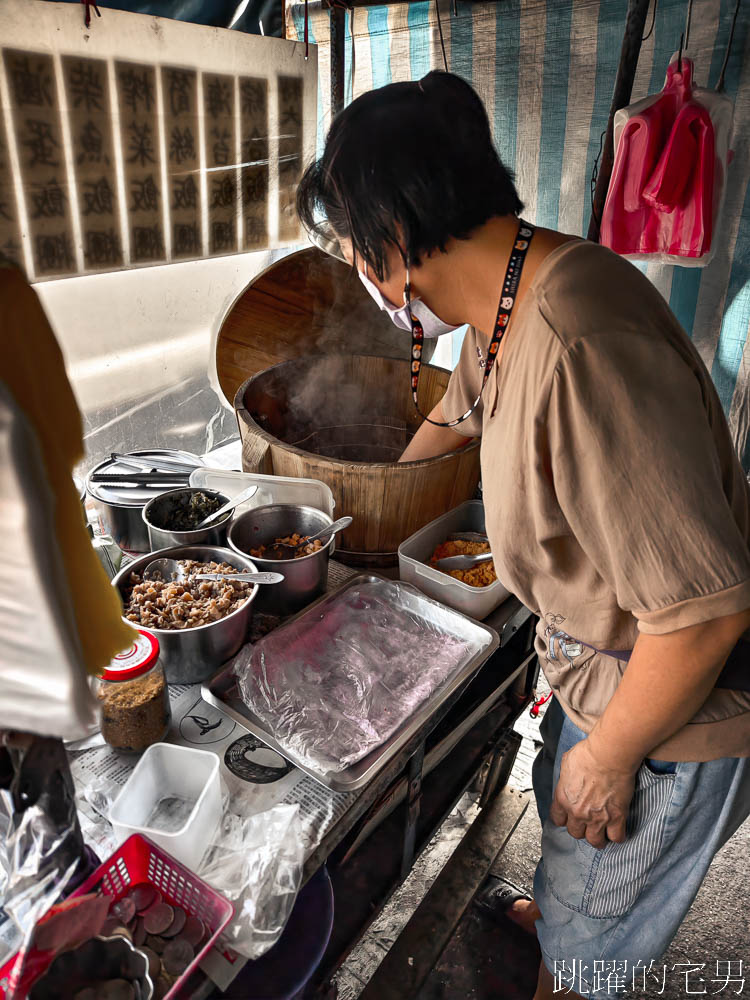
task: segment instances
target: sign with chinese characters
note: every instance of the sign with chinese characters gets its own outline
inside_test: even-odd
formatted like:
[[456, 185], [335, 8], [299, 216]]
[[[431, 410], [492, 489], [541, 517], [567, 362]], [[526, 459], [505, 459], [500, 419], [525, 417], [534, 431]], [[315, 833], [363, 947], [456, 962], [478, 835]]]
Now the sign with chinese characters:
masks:
[[156, 101], [156, 69], [152, 66], [118, 61], [115, 66], [116, 89], [119, 101], [120, 130], [119, 134], [125, 182], [127, 216], [129, 221], [130, 255], [132, 263], [159, 262], [165, 260], [162, 196], [161, 169]]
[[209, 204], [209, 253], [228, 253], [237, 249], [237, 172], [235, 165], [238, 161], [236, 153], [237, 138], [235, 126], [235, 110], [234, 89], [231, 78], [223, 74], [207, 74], [204, 78], [204, 119], [207, 129], [207, 161]]
[[15, 141], [17, 158], [24, 181], [26, 199], [27, 233], [31, 248], [34, 269], [40, 276], [78, 270], [73, 246], [72, 223], [60, 113], [60, 103], [52, 55], [5, 49], [3, 53], [12, 110], [13, 127], [10, 131]]
[[62, 60], [63, 76], [65, 83], [74, 172], [78, 197], [79, 224], [82, 237], [85, 270], [122, 267], [123, 260], [112, 123], [108, 66], [105, 60], [64, 56]]
[[197, 80], [197, 71], [173, 67], [163, 67], [161, 72], [165, 109], [165, 128], [167, 171], [167, 193], [171, 226], [172, 255], [176, 259], [194, 258], [202, 254], [200, 186], [197, 179], [200, 163], [198, 155], [199, 119]]
[[295, 194], [300, 175], [303, 155], [302, 136], [303, 100], [302, 82], [299, 77], [284, 76], [279, 78], [279, 127], [280, 131], [279, 146], [279, 199], [280, 229], [283, 239], [294, 239], [298, 226], [295, 211]]
[[305, 164], [314, 156], [317, 107], [316, 47], [307, 60], [299, 43], [106, 9], [86, 30], [77, 5], [31, 0], [4, 0], [0, 15], [0, 253], [18, 263], [32, 280], [157, 264], [300, 243], [301, 232], [294, 208], [296, 187]]
[[244, 212], [244, 249], [251, 250], [266, 246], [268, 239], [268, 211], [269, 163], [268, 120], [268, 84], [263, 78], [240, 78], [239, 90], [240, 98], [241, 155], [243, 164], [242, 171], [242, 201]]

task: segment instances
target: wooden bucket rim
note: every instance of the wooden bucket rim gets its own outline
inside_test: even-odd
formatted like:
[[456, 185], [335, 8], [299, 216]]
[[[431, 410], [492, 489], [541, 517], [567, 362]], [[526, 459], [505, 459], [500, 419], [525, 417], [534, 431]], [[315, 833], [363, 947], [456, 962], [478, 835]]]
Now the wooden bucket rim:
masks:
[[[241, 289], [224, 308], [214, 334], [212, 354], [214, 371], [218, 387], [227, 405], [231, 405], [233, 394], [230, 388], [231, 379], [227, 375], [220, 361], [224, 351], [223, 343], [226, 336], [226, 327], [232, 323], [235, 311], [245, 297], [249, 295], [266, 294], [263, 290], [263, 281], [275, 272], [287, 268], [293, 263], [309, 266], [317, 260], [323, 262], [325, 266], [341, 272], [342, 277], [353, 272], [353, 268], [337, 258], [327, 255], [316, 246], [309, 244], [284, 253], [272, 260]], [[309, 354], [305, 351], [281, 359], [277, 364], [301, 358], [341, 355], [340, 346], [338, 350], [331, 352], [319, 350]], [[423, 359], [428, 360], [434, 351], [434, 340], [425, 340], [423, 344]], [[389, 353], [369, 356], [410, 360], [410, 343], [404, 348], [407, 352], [400, 358]], [[353, 285], [365, 300], [369, 296], [358, 280]], [[391, 328], [395, 339], [399, 333], [387, 319], [384, 326]], [[276, 365], [272, 365], [252, 372], [258, 375]], [[264, 353], [271, 353], [265, 348], [266, 342], [264, 337], [263, 346]], [[373, 315], [379, 311], [373, 307]], [[249, 365], [248, 370], [254, 366]]]
[[[231, 317], [240, 300], [264, 278], [276, 268], [280, 261], [287, 262], [292, 259], [301, 257], [310, 250], [316, 248], [312, 246], [302, 247], [283, 254], [277, 260], [272, 260], [241, 289], [235, 295], [229, 304], [224, 307], [214, 338], [213, 351], [213, 362], [219, 387], [226, 402], [230, 402], [225, 386], [225, 381], [218, 368], [218, 352], [223, 332], [226, 324]], [[261, 372], [270, 369], [264, 369], [253, 374], [261, 374]]]
[[[405, 462], [382, 462], [376, 463], [339, 459], [307, 451], [284, 441], [264, 430], [252, 417], [244, 405], [244, 395], [250, 383], [264, 374], [284, 365], [294, 364], [297, 359], [290, 359], [269, 367], [248, 377], [237, 390], [234, 399], [234, 409], [238, 417], [264, 440], [269, 443], [283, 448], [290, 453], [301, 456], [307, 459], [324, 460], [334, 466], [349, 468], [353, 467], [372, 469], [405, 469], [418, 468], [452, 461], [480, 447], [481, 442], [478, 438], [465, 445], [439, 456]], [[321, 354], [307, 356], [312, 359], [328, 359], [361, 357], [396, 362], [400, 364], [410, 364], [409, 359], [387, 358], [377, 355]], [[447, 369], [424, 363], [423, 367], [450, 374]]]

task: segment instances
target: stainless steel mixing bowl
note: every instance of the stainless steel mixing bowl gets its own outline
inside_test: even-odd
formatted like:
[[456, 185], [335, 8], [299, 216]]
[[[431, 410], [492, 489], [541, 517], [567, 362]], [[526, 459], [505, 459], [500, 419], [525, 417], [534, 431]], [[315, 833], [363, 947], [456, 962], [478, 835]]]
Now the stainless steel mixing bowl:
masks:
[[[252, 556], [252, 560], [260, 570], [277, 571], [285, 575], [285, 581], [273, 587], [262, 588], [263, 592], [258, 599], [257, 609], [282, 616], [295, 613], [326, 591], [329, 559], [335, 544], [335, 536], [317, 552], [296, 559], [278, 560]], [[296, 532], [302, 535], [313, 534], [334, 522], [327, 514], [310, 506], [291, 504], [274, 504], [252, 509], [236, 518], [229, 529], [228, 544], [237, 553], [247, 557], [251, 549], [274, 543], [277, 538], [286, 537]]]
[[[171, 684], [189, 684], [201, 682], [209, 678], [220, 665], [237, 653], [246, 640], [250, 624], [254, 602], [260, 588], [255, 586], [244, 604], [230, 615], [209, 624], [182, 630], [155, 629], [147, 626], [142, 626], [157, 637], [160, 645], [160, 661], [164, 668], [167, 682]], [[132, 571], [142, 574], [149, 562], [156, 558], [189, 559], [204, 562], [226, 562], [240, 571], [257, 572], [255, 562], [246, 556], [226, 548], [211, 546], [178, 546], [160, 550], [140, 557], [118, 573], [112, 582], [124, 599]], [[136, 623], [124, 619], [131, 627]]]
[[142, 510], [142, 517], [148, 531], [149, 547], [153, 551], [167, 547], [190, 545], [203, 545], [226, 546], [227, 532], [233, 514], [231, 510], [220, 519], [202, 528], [191, 530], [172, 530], [162, 527], [176, 506], [176, 502], [184, 496], [199, 493], [219, 500], [223, 505], [229, 502], [229, 497], [214, 490], [200, 488], [180, 488], [165, 492], [149, 501]]
[[[86, 477], [86, 489], [93, 502], [105, 534], [110, 535], [119, 547], [129, 552], [149, 552], [149, 544], [147, 527], [142, 518], [142, 510], [149, 500], [166, 490], [159, 487], [144, 486], [133, 488], [93, 481], [94, 474], [121, 475], [135, 471], [125, 456], [123, 460], [107, 459], [90, 470]], [[186, 452], [158, 449], [145, 451], [132, 451], [128, 456], [142, 460], [150, 459], [162, 469], [172, 468], [172, 463], [180, 463], [187, 470], [186, 479], [191, 467], [195, 469], [203, 465], [201, 458]], [[154, 481], [158, 481], [158, 474], [154, 474]]]

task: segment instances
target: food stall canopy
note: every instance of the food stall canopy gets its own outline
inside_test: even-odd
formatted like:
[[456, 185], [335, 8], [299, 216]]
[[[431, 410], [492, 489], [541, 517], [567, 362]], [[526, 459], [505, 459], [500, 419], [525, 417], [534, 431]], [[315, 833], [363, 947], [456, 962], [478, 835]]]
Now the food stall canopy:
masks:
[[[457, 3], [458, 16], [453, 16], [453, 0], [439, 0], [440, 27], [437, 20], [435, 0], [357, 8], [345, 18], [345, 100], [393, 81], [418, 79], [432, 68], [444, 68], [440, 34], [441, 26], [447, 66], [473, 84], [486, 104], [502, 160], [514, 171], [528, 220], [578, 235], [586, 235], [591, 215], [591, 177], [607, 121], [628, 6], [623, 0], [504, 0], [500, 3]], [[725, 92], [735, 101], [734, 159], [730, 168], [723, 219], [717, 237], [717, 258], [701, 271], [654, 263], [641, 264], [697, 345], [717, 386], [745, 467], [750, 472], [750, 178], [750, 19], [740, 11], [726, 73]], [[653, 0], [647, 20], [648, 37], [643, 41], [631, 101], [661, 90], [670, 58], [678, 48], [686, 17], [687, 0], [658, 0], [655, 13]], [[719, 78], [736, 0], [710, 0], [694, 7], [687, 55], [695, 61], [697, 85], [715, 87]], [[318, 147], [330, 122], [330, 10], [310, 1], [309, 39], [319, 47]], [[304, 39], [304, 3], [287, 4], [287, 37]], [[453, 334], [452, 359], [457, 360], [462, 333]]]

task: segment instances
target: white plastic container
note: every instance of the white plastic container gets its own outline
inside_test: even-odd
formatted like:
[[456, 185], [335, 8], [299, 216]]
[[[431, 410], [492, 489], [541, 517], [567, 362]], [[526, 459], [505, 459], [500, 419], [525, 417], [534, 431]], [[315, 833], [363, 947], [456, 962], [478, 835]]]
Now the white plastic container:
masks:
[[434, 550], [452, 534], [458, 532], [485, 532], [485, 519], [483, 503], [479, 500], [470, 500], [432, 521], [403, 542], [398, 548], [400, 580], [414, 585], [427, 595], [477, 620], [482, 620], [511, 595], [500, 580], [486, 587], [479, 588], [471, 586], [431, 567], [429, 562]]
[[221, 794], [218, 757], [212, 753], [165, 743], [156, 743], [146, 750], [111, 808], [110, 817], [119, 845], [135, 832], [144, 835], [192, 870], [196, 869], [205, 851], [209, 846], [221, 819]]
[[190, 474], [190, 486], [214, 490], [224, 494], [231, 499], [255, 483], [259, 486], [256, 494], [236, 509], [235, 517], [251, 509], [277, 503], [306, 505], [314, 507], [333, 517], [335, 503], [332, 492], [326, 484], [318, 480], [246, 473], [219, 469], [201, 468]]

